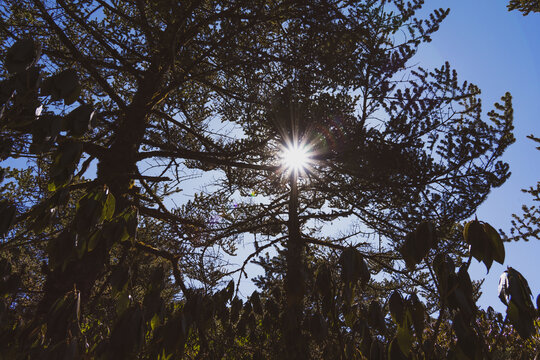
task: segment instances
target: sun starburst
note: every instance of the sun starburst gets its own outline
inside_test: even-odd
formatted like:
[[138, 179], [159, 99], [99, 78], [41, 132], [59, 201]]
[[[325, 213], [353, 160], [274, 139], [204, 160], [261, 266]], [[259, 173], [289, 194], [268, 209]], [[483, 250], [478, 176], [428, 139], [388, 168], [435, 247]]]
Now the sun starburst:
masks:
[[281, 147], [281, 158], [283, 170], [288, 174], [303, 175], [307, 172], [309, 172], [310, 166], [312, 162], [312, 152], [310, 146], [307, 145], [300, 142], [292, 142]]

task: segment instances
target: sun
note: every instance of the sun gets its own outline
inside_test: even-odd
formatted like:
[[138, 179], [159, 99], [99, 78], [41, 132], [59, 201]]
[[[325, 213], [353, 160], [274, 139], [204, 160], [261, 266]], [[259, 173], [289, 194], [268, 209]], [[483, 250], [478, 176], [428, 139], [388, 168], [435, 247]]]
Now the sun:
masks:
[[284, 167], [288, 170], [296, 173], [304, 171], [309, 164], [310, 160], [310, 156], [309, 149], [305, 145], [299, 144], [292, 144], [289, 146], [284, 148], [282, 154], [282, 159]]

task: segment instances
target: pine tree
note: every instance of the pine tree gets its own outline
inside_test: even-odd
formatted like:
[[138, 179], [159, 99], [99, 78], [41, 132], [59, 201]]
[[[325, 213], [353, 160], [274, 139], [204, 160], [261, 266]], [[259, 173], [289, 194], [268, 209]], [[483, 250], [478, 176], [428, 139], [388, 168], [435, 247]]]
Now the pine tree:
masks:
[[507, 7], [509, 11], [516, 10], [522, 12], [524, 16], [528, 15], [532, 12], [540, 12], [540, 2], [537, 0], [510, 0], [507, 6]]
[[[489, 122], [482, 120], [478, 86], [459, 82], [449, 63], [430, 71], [408, 64], [422, 43], [429, 40], [449, 11], [438, 9], [426, 21], [414, 18], [423, 2], [381, 1], [211, 1], [197, 2], [153, 1], [141, 2], [9, 0], [0, 5], [3, 64], [0, 121], [3, 159], [24, 155], [46, 164], [40, 200], [26, 205], [19, 195], [1, 201], [1, 233], [7, 235], [6, 247], [18, 248], [11, 241], [21, 227], [32, 243], [45, 239], [35, 260], [42, 262], [40, 296], [33, 296], [28, 316], [21, 318], [14, 296], [1, 310], [9, 322], [3, 333], [7, 351], [20, 357], [63, 358], [193, 358], [310, 357], [339, 358], [401, 356], [434, 354], [440, 327], [452, 321], [457, 339], [444, 346], [472, 357], [487, 355], [481, 335], [475, 328], [475, 289], [467, 273], [472, 256], [490, 268], [493, 261], [504, 262], [503, 242], [488, 224], [473, 220], [463, 227], [457, 223], [471, 216], [493, 187], [501, 186], [509, 175], [508, 166], [499, 157], [513, 141], [511, 96], [507, 93], [489, 114]], [[242, 274], [245, 269], [225, 269], [219, 258], [234, 253], [245, 234], [254, 234], [258, 240], [246, 263], [274, 245], [284, 255], [275, 259], [276, 278], [261, 278], [262, 294], [254, 293], [245, 302], [234, 294], [234, 281], [224, 286], [225, 272]], [[220, 173], [219, 182], [177, 207], [167, 206], [188, 176]], [[283, 167], [282, 153], [292, 145], [308, 147], [309, 165], [304, 173]], [[20, 292], [18, 280], [7, 262], [2, 262], [2, 284], [8, 297]], [[331, 222], [353, 218], [358, 227], [341, 235], [323, 235]], [[242, 202], [237, 198], [257, 193], [265, 198], [263, 205]], [[432, 328], [417, 291], [429, 309], [440, 313]], [[405, 296], [392, 291], [391, 306], [384, 306], [391, 290], [400, 287]], [[373, 280], [371, 274], [385, 272], [387, 280]], [[433, 334], [423, 334], [427, 322]]]

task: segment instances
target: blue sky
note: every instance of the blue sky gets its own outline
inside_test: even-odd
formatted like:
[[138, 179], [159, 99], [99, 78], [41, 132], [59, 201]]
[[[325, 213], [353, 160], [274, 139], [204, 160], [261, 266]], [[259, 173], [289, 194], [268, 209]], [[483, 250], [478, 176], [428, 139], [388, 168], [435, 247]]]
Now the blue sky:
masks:
[[[479, 86], [482, 91], [483, 110], [484, 114], [492, 109], [492, 105], [507, 91], [512, 92], [516, 143], [512, 145], [502, 158], [510, 164], [512, 176], [502, 187], [493, 189], [485, 203], [478, 209], [477, 215], [479, 220], [488, 222], [497, 229], [501, 228], [506, 231], [510, 228], [511, 214], [520, 212], [523, 203], [531, 204], [531, 197], [519, 190], [534, 185], [540, 178], [540, 152], [536, 150], [533, 142], [525, 137], [530, 134], [540, 135], [540, 14], [531, 14], [525, 17], [518, 11], [507, 12], [506, 1], [478, 0], [473, 1], [461, 0], [446, 1], [442, 0], [429, 0], [423, 10], [429, 11], [439, 7], [451, 9], [449, 15], [435, 34], [431, 43], [423, 46], [415, 59], [421, 67], [430, 68], [442, 65], [446, 60], [456, 69], [461, 80], [466, 80]], [[540, 291], [539, 265], [540, 241], [506, 243], [506, 258], [504, 267], [495, 262], [487, 276], [485, 266], [473, 260], [470, 276], [475, 279], [486, 278], [479, 304], [484, 308], [490, 305], [502, 313], [506, 308], [497, 297], [498, 278], [508, 265], [518, 269], [528, 280], [535, 299]]]

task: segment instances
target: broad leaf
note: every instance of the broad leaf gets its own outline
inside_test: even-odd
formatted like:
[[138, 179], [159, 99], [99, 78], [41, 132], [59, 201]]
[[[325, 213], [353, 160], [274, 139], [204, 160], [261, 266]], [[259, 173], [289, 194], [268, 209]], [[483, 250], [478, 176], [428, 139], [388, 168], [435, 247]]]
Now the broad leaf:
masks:
[[7, 52], [6, 56], [5, 63], [6, 70], [10, 73], [15, 73], [23, 71], [27, 69], [31, 66], [36, 63], [39, 58], [41, 54], [41, 45], [37, 43], [31, 39], [22, 39], [13, 44], [12, 46]]

